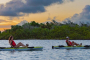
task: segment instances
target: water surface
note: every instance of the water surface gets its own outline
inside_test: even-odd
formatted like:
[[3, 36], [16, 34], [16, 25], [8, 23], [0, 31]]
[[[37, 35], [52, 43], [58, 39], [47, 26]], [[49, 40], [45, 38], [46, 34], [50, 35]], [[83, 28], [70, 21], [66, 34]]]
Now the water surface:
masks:
[[[25, 44], [28, 43], [30, 47], [31, 46], [43, 46], [43, 51], [0, 51], [0, 60], [90, 60], [90, 49], [69, 49], [71, 50], [63, 49], [52, 49], [52, 46], [62, 45], [66, 45], [65, 40], [15, 40], [16, 44], [17, 43], [21, 42]], [[0, 47], [10, 47], [10, 46], [8, 42], [8, 40], [0, 40]], [[76, 42], [81, 43], [81, 41], [83, 45], [90, 45], [90, 40], [73, 40]]]

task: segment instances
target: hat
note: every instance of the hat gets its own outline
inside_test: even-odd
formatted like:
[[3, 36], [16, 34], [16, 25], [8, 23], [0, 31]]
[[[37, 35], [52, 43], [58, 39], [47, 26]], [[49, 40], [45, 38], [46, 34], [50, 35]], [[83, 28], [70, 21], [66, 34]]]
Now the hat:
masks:
[[68, 36], [65, 38], [70, 38]]

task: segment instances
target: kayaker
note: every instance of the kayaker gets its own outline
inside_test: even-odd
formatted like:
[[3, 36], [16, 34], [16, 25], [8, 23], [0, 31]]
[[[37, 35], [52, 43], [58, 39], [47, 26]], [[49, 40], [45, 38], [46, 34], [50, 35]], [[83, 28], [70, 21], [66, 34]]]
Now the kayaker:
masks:
[[68, 46], [74, 46], [74, 45], [78, 46], [82, 46], [82, 43], [80, 44], [75, 43], [77, 42], [71, 41], [73, 42], [70, 41], [68, 35], [66, 38], [66, 42]]
[[14, 36], [10, 36], [9, 39], [9, 43], [11, 46], [12, 47], [18, 47], [23, 46], [24, 47], [28, 47], [28, 44], [24, 45], [24, 44], [20, 42], [17, 44], [14, 42], [13, 37]]

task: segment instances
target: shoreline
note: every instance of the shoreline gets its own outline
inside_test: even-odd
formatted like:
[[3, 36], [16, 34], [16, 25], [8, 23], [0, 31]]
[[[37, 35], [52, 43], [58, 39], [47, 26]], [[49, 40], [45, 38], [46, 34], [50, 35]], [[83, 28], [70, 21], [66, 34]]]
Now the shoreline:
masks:
[[[16, 40], [66, 40], [64, 39], [13, 39]], [[88, 39], [75, 39], [76, 40], [90, 40]], [[0, 39], [1, 40], [9, 40], [7, 39]], [[70, 40], [74, 40], [74, 39], [70, 39]]]

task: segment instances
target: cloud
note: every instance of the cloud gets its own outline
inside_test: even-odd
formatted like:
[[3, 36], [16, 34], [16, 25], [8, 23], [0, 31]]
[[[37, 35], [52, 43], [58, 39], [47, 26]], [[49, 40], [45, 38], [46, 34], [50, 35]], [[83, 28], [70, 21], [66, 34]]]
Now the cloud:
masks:
[[11, 28], [11, 25], [0, 25], [0, 28]]
[[51, 20], [51, 18], [49, 16], [47, 20]]
[[22, 0], [13, 0], [7, 3], [5, 4], [7, 5], [1, 4], [0, 5], [0, 16], [14, 16], [12, 17], [17, 16], [24, 16], [25, 14], [32, 13], [38, 13], [45, 12], [46, 11], [45, 6], [48, 6], [55, 3], [60, 4], [61, 4], [67, 1], [71, 1], [71, 2], [75, 0], [25, 0], [25, 4]]
[[75, 23], [79, 23], [78, 24], [81, 22], [86, 23], [84, 24], [89, 23], [90, 23], [90, 5], [86, 5], [85, 7], [80, 14], [75, 14], [71, 17], [65, 19], [64, 21], [68, 21], [69, 20]]
[[47, 20], [56, 20], [57, 17], [55, 16], [54, 15], [53, 19], [49, 17], [48, 18]]
[[90, 5], [86, 5], [81, 14], [80, 13], [81, 17], [83, 17], [88, 20], [90, 20]]
[[0, 23], [3, 22], [8, 22], [5, 20], [0, 19]]
[[5, 20], [0, 19], [0, 30], [3, 30], [11, 27], [12, 26], [8, 24], [4, 25], [3, 23], [7, 23], [11, 21]]
[[13, 21], [9, 20], [6, 20], [0, 19], [0, 24], [1, 26], [4, 22], [4, 24], [7, 24]]
[[57, 19], [56, 18], [56, 17], [57, 16], [53, 17], [53, 20]]
[[12, 20], [6, 20], [0, 19], [0, 26], [11, 25], [15, 25], [19, 22], [18, 21]]
[[26, 23], [28, 23], [28, 21], [24, 20], [22, 21], [21, 22], [16, 25], [18, 25], [22, 26], [23, 25]]
[[11, 25], [0, 25], [0, 31], [2, 32], [7, 29], [10, 29], [11, 27]]

